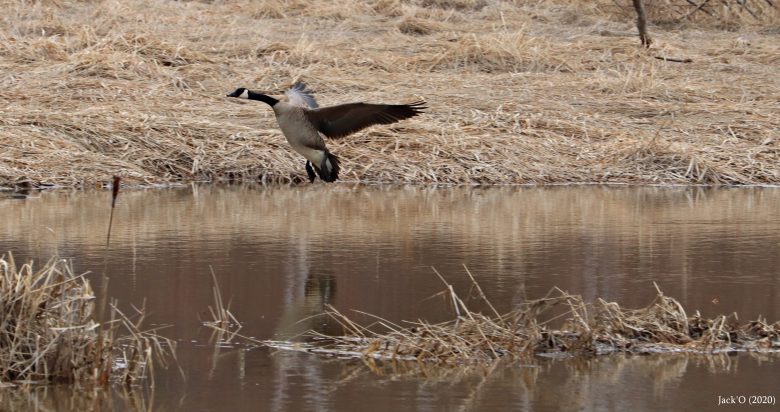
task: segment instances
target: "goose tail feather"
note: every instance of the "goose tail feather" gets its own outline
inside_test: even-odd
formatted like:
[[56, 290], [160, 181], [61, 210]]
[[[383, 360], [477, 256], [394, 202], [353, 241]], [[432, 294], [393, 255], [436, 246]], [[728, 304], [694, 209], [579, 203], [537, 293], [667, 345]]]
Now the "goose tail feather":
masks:
[[326, 182], [333, 182], [338, 179], [338, 175], [340, 171], [340, 162], [338, 158], [327, 150], [325, 150], [325, 157], [317, 171], [321, 179]]

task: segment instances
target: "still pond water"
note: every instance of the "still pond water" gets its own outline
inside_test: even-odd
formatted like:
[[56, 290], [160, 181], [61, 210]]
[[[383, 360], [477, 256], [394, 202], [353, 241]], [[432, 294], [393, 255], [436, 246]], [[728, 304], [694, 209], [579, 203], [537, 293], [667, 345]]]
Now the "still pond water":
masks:
[[[73, 410], [77, 409], [223, 411], [263, 410], [384, 411], [413, 410], [745, 410], [718, 405], [718, 396], [780, 395], [780, 370], [777, 356], [736, 355], [704, 356], [607, 356], [589, 360], [539, 360], [533, 364], [508, 364], [476, 371], [446, 371], [430, 376], [376, 374], [358, 361], [335, 360], [302, 353], [285, 353], [239, 344], [214, 344], [211, 330], [201, 325], [213, 303], [211, 267], [234, 314], [243, 324], [242, 334], [260, 339], [281, 339], [311, 329], [334, 333], [339, 330], [315, 316], [329, 304], [344, 312], [357, 309], [395, 321], [424, 319], [435, 322], [452, 318], [449, 305], [436, 294], [444, 288], [430, 267], [435, 267], [463, 296], [469, 293], [468, 267], [498, 311], [508, 311], [528, 298], [539, 298], [556, 286], [592, 301], [599, 297], [629, 307], [645, 307], [655, 295], [653, 281], [667, 294], [680, 300], [690, 313], [697, 310], [708, 316], [737, 311], [742, 321], [766, 315], [770, 322], [780, 318], [780, 189], [763, 188], [737, 189], [595, 187], [504, 188], [449, 188], [377, 187], [320, 184], [289, 187], [195, 185], [183, 188], [123, 191], [116, 206], [110, 255], [108, 293], [123, 306], [146, 304], [150, 324], [170, 326], [161, 333], [178, 341], [178, 358], [184, 377], [174, 368], [156, 371], [155, 390], [136, 394], [79, 392], [67, 387], [40, 388], [29, 394], [0, 390], [0, 409]], [[25, 200], [0, 198], [0, 251], [12, 251], [18, 261], [31, 258], [40, 263], [55, 255], [71, 259], [77, 273], [91, 271], [95, 289], [99, 291], [110, 193], [53, 191], [33, 194]]]

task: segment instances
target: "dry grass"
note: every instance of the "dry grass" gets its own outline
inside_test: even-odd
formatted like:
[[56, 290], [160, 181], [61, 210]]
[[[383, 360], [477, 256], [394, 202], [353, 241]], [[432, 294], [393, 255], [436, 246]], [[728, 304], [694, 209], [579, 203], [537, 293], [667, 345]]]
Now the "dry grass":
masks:
[[455, 320], [434, 324], [420, 320], [408, 326], [398, 325], [370, 314], [360, 313], [378, 319], [370, 326], [361, 326], [333, 307], [326, 313], [341, 324], [345, 332], [344, 336], [327, 336], [311, 330], [305, 342], [267, 341], [267, 345], [278, 349], [302, 351], [341, 357], [370, 359], [384, 361], [411, 361], [428, 365], [466, 365], [491, 363], [501, 358], [525, 359], [532, 355], [557, 356], [591, 356], [618, 352], [635, 353], [676, 353], [780, 352], [780, 322], [770, 323], [761, 318], [743, 324], [739, 323], [736, 314], [706, 320], [698, 313], [689, 316], [679, 302], [657, 290], [657, 296], [647, 307], [639, 309], [623, 309], [616, 303], [600, 299], [589, 305], [583, 298], [555, 288], [542, 298], [526, 302], [511, 312], [500, 314], [492, 305], [469, 272], [478, 297], [486, 303], [490, 310], [488, 314], [472, 312], [449, 284], [443, 294], [450, 298], [456, 315]]
[[82, 275], [75, 275], [65, 260], [53, 259], [37, 271], [30, 263], [17, 267], [11, 255], [0, 257], [0, 381], [7, 384], [64, 382], [82, 385], [104, 385], [113, 380], [130, 385], [151, 375], [154, 363], [159, 362], [173, 347], [173, 343], [152, 332], [140, 329], [144, 310], [138, 309], [133, 321], [115, 306], [111, 305], [110, 319], [101, 324], [96, 321], [94, 311], [94, 296], [89, 283]]
[[209, 326], [219, 331], [231, 328], [237, 330], [241, 328], [241, 324], [230, 311], [230, 303], [225, 304], [216, 275], [212, 267], [210, 267], [213, 283], [212, 291], [214, 299], [214, 306], [209, 306], [208, 309], [212, 320], [206, 320], [202, 321], [204, 325]]
[[[106, 183], [116, 173], [131, 183], [156, 183], [180, 180], [241, 179], [290, 182], [304, 180], [302, 160], [283, 140], [267, 107], [225, 98], [224, 94], [238, 86], [278, 91], [297, 78], [308, 81], [324, 105], [356, 100], [407, 101], [424, 96], [429, 102], [429, 114], [391, 127], [378, 127], [329, 145], [342, 159], [344, 180], [427, 183], [552, 183], [583, 182], [780, 184], [780, 106], [778, 8], [759, 1], [746, 1], [750, 10], [721, 0], [687, 16], [693, 8], [686, 1], [648, 2], [654, 46], [647, 52], [639, 48], [631, 13], [614, 1], [401, 0], [185, 2], [100, 0], [91, 2], [3, 0], [0, 29], [0, 185], [11, 186], [21, 181], [72, 186]], [[655, 56], [693, 59], [684, 64], [658, 60]]]

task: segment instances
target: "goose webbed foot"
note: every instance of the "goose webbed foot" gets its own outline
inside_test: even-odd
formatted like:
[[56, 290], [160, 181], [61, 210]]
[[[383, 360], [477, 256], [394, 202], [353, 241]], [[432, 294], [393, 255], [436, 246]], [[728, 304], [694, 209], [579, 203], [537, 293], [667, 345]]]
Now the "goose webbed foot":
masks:
[[310, 183], [313, 183], [316, 177], [315, 171], [313, 169], [309, 161], [307, 159], [305, 166], [308, 176]]

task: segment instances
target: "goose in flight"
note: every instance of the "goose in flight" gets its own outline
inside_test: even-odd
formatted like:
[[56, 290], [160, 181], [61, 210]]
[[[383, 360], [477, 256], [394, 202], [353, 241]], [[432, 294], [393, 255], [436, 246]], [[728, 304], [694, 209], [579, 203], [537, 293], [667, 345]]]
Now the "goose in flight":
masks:
[[242, 87], [226, 96], [261, 101], [273, 108], [280, 129], [293, 149], [306, 158], [305, 168], [310, 182], [318, 175], [324, 182], [332, 182], [338, 179], [339, 168], [339, 159], [328, 151], [323, 136], [330, 138], [341, 138], [376, 124], [390, 124], [416, 116], [426, 109], [424, 100], [408, 104], [376, 104], [357, 102], [325, 107], [319, 107], [311, 92], [303, 82], [297, 82], [279, 98], [252, 91]]

